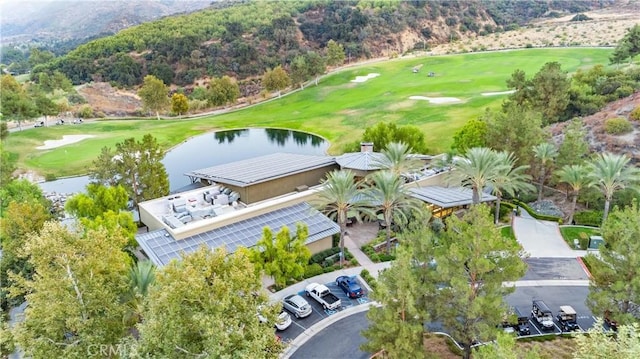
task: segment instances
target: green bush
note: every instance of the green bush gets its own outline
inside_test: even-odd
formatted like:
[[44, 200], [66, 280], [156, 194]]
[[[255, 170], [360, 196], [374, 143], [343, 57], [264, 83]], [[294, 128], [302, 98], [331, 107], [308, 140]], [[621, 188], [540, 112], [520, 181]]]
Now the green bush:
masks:
[[635, 121], [640, 121], [640, 106], [638, 106], [632, 111], [631, 112], [629, 116], [630, 120]]
[[395, 260], [396, 259], [395, 254], [385, 253], [382, 253], [378, 254], [379, 261], [383, 262]]
[[591, 226], [597, 227], [601, 225], [603, 216], [603, 211], [595, 210], [587, 210], [583, 211], [575, 212], [574, 219], [575, 224]]
[[360, 274], [360, 276], [369, 286], [371, 288], [375, 290], [375, 289], [377, 285], [376, 279], [373, 277], [367, 269], [363, 269]]
[[57, 178], [55, 174], [51, 173], [47, 173], [45, 176], [45, 181], [50, 182], [48, 181], [53, 181], [57, 180]]
[[332, 248], [325, 250], [315, 254], [310, 258], [309, 263], [310, 264], [315, 264], [313, 263], [322, 264], [325, 260], [326, 258], [336, 254], [340, 252], [340, 248], [338, 247], [332, 247]]
[[625, 118], [620, 117], [618, 118], [613, 118], [605, 120], [605, 131], [609, 134], [617, 135], [627, 133], [632, 131], [633, 127], [631, 123]]
[[356, 258], [351, 258], [349, 262], [351, 266], [355, 266], [359, 265], [359, 264]]
[[305, 270], [304, 277], [304, 278], [308, 278], [313, 277], [319, 275], [323, 273], [323, 268], [317, 263], [313, 263], [315, 264], [308, 265]]
[[86, 105], [81, 107], [77, 114], [78, 117], [83, 118], [89, 118], [93, 117], [93, 110], [90, 106]]

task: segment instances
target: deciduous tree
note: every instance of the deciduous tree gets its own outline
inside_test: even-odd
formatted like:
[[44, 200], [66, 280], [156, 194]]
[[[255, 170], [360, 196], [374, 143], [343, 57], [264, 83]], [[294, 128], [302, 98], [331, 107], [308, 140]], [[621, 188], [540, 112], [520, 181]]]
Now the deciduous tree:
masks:
[[373, 142], [375, 151], [381, 151], [385, 149], [390, 142], [404, 143], [414, 150], [417, 154], [429, 153], [425, 142], [424, 135], [420, 129], [414, 126], [409, 125], [403, 126], [398, 126], [392, 122], [379, 122], [374, 126], [366, 128], [361, 140], [355, 142], [346, 150], [351, 151], [359, 151], [361, 142]]
[[438, 247], [435, 262], [439, 281], [446, 284], [439, 292], [435, 304], [436, 319], [442, 321], [444, 328], [457, 340], [463, 343], [465, 359], [470, 357], [472, 341], [479, 340], [484, 341], [494, 338], [497, 325], [502, 322], [507, 306], [503, 298], [516, 289], [514, 287], [504, 286], [504, 282], [514, 281], [522, 277], [526, 270], [526, 264], [520, 259], [521, 249], [518, 243], [509, 238], [503, 237], [491, 219], [489, 206], [482, 205], [473, 205], [461, 219], [456, 216], [449, 217], [446, 222], [448, 230], [441, 240], [442, 245]]
[[[229, 255], [222, 249], [213, 250], [203, 247], [188, 255], [184, 255], [181, 261], [173, 261], [156, 272], [155, 284], [149, 290], [143, 315], [144, 321], [138, 325], [140, 336], [138, 352], [142, 356], [169, 358], [182, 358], [186, 356], [216, 358], [234, 357], [243, 358], [277, 358], [282, 348], [274, 335], [273, 324], [280, 309], [278, 305], [269, 304], [268, 296], [262, 291], [262, 285], [253, 265], [243, 253], [239, 252]], [[262, 323], [257, 319], [258, 312], [267, 319], [267, 323]]]
[[160, 118], [158, 113], [169, 106], [170, 100], [168, 96], [169, 90], [168, 86], [161, 80], [152, 75], [148, 75], [144, 77], [143, 84], [138, 93], [142, 100], [145, 108], [156, 113], [158, 121]]
[[271, 70], [266, 71], [262, 79], [263, 84], [268, 91], [278, 91], [278, 97], [282, 96], [281, 95], [281, 91], [287, 88], [290, 84], [290, 79], [288, 75], [281, 65]]
[[345, 59], [345, 53], [343, 45], [333, 40], [329, 40], [327, 44], [327, 65], [332, 66], [339, 66], [343, 64]]
[[464, 155], [469, 148], [478, 147], [487, 147], [487, 122], [481, 119], [472, 119], [467, 121], [463, 127], [454, 134], [452, 148], [462, 155]]
[[592, 275], [589, 294], [587, 298], [587, 304], [595, 315], [603, 315], [605, 310], [610, 310], [612, 318], [622, 324], [637, 322], [640, 315], [640, 240], [640, 209], [636, 200], [632, 205], [620, 210], [616, 208], [606, 220], [601, 231], [606, 244], [599, 247], [599, 256], [589, 254], [589, 261]]
[[240, 95], [240, 91], [237, 82], [229, 76], [224, 76], [221, 78], [214, 78], [210, 83], [208, 94], [208, 102], [214, 106], [218, 106], [230, 104], [234, 103]]
[[603, 324], [602, 320], [597, 320], [591, 328], [587, 331], [588, 335], [577, 335], [575, 338], [575, 350], [572, 358], [579, 359], [619, 358], [636, 358], [640, 357], [640, 325], [636, 323], [620, 326], [617, 335], [612, 335], [600, 329]]
[[319, 76], [325, 73], [326, 67], [325, 59], [321, 57], [317, 52], [309, 51], [305, 56], [308, 69], [308, 75], [314, 77], [314, 81], [316, 86], [318, 86]]
[[136, 209], [140, 202], [167, 195], [169, 191], [169, 185], [168, 176], [164, 166], [161, 161], [164, 154], [156, 140], [153, 136], [146, 134], [140, 142], [131, 137], [123, 142], [116, 144], [115, 152], [107, 147], [103, 148], [99, 156], [94, 162], [95, 168], [89, 177], [96, 182], [108, 186], [124, 186]]
[[304, 56], [296, 56], [293, 60], [291, 64], [291, 81], [293, 85], [299, 85], [302, 90], [304, 87], [304, 82], [307, 80], [309, 73], [308, 65]]
[[125, 240], [121, 237], [107, 236], [104, 232], [92, 231], [84, 235], [71, 232], [59, 223], [48, 222], [39, 234], [31, 234], [27, 238], [23, 254], [34, 268], [36, 275], [30, 280], [12, 275], [18, 284], [12, 288], [12, 294], [26, 293], [26, 299], [29, 304], [24, 313], [24, 321], [16, 325], [12, 331], [17, 343], [27, 356], [37, 358], [77, 358], [86, 357], [93, 345], [114, 345], [125, 335], [126, 329], [123, 322], [124, 308], [120, 300], [126, 291], [126, 283], [125, 278], [129, 263], [129, 257], [119, 249]]
[[179, 93], [176, 93], [172, 95], [171, 99], [171, 103], [172, 111], [180, 116], [188, 112], [189, 108], [189, 102], [187, 97], [183, 94]]
[[262, 271], [266, 274], [273, 277], [276, 285], [281, 288], [285, 287], [288, 281], [301, 278], [304, 273], [311, 254], [305, 243], [308, 236], [308, 228], [304, 225], [298, 223], [295, 235], [291, 235], [288, 227], [283, 226], [275, 236], [269, 227], [264, 228], [262, 237], [251, 250], [250, 256], [257, 269]]
[[543, 124], [548, 124], [560, 121], [560, 116], [564, 113], [569, 103], [569, 96], [570, 80], [565, 72], [561, 69], [561, 65], [557, 62], [547, 62], [531, 80], [532, 90], [532, 104], [534, 108], [542, 113]]

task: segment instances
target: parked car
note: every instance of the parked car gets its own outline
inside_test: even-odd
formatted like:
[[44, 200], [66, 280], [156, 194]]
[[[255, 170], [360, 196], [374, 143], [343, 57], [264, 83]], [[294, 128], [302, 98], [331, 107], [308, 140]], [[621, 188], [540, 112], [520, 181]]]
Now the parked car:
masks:
[[336, 278], [336, 285], [342, 289], [348, 297], [353, 298], [358, 298], [363, 296], [364, 292], [360, 285], [355, 277], [343, 276], [339, 276], [341, 277]]
[[529, 319], [526, 314], [521, 312], [518, 308], [514, 308], [514, 311], [517, 317], [517, 330], [519, 335], [522, 336], [529, 335], [531, 334], [529, 324]]
[[326, 310], [335, 310], [341, 307], [341, 300], [331, 292], [329, 288], [322, 284], [316, 283], [311, 283], [305, 288], [306, 295], [311, 297], [315, 299]]
[[564, 332], [578, 330], [580, 329], [577, 322], [577, 314], [575, 310], [570, 306], [566, 305], [564, 306], [560, 306], [560, 310], [557, 315], [557, 319], [560, 325], [561, 330]]
[[62, 119], [61, 119], [55, 122], [57, 123], [54, 124], [59, 125], [64, 125], [65, 121]]
[[531, 317], [543, 330], [554, 330], [554, 325], [552, 312], [549, 308], [542, 300], [533, 300], [532, 306]]
[[36, 121], [36, 124], [35, 122], [34, 127], [44, 127], [45, 124], [44, 121]]
[[75, 119], [71, 122], [74, 124], [82, 124], [83, 122], [83, 120], [81, 119]]
[[[287, 329], [292, 323], [292, 322], [291, 318], [289, 314], [283, 311], [282, 311], [279, 315], [275, 323], [274, 324], [275, 328], [280, 331]], [[267, 319], [262, 315], [258, 312], [258, 317], [261, 323], [266, 323]]]
[[283, 300], [283, 308], [292, 313], [297, 318], [303, 318], [308, 316], [312, 313], [312, 309], [308, 302], [301, 296], [296, 294], [286, 296]]

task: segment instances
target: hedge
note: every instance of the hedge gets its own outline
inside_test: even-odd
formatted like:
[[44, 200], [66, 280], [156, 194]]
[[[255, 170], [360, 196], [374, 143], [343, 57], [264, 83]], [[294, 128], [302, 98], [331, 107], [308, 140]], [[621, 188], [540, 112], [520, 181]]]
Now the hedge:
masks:
[[520, 207], [521, 207], [527, 211], [533, 218], [540, 220], [553, 221], [558, 223], [561, 224], [563, 223], [563, 219], [561, 217], [548, 215], [540, 214], [535, 211], [527, 204], [523, 202], [516, 199], [514, 199], [513, 202]]
[[603, 211], [597, 210], [586, 210], [584, 211], [579, 211], [574, 214], [574, 220], [575, 224], [591, 226], [598, 227], [602, 224], [603, 215]]

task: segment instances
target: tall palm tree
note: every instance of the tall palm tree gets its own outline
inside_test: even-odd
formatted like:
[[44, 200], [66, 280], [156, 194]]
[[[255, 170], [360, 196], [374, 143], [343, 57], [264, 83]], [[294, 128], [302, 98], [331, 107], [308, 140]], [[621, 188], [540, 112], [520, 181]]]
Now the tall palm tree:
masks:
[[353, 211], [357, 213], [362, 212], [371, 212], [361, 189], [363, 187], [362, 182], [358, 182], [354, 181], [355, 175], [351, 170], [341, 170], [339, 171], [333, 171], [328, 174], [318, 195], [318, 199], [314, 204], [315, 207], [330, 218], [336, 221], [340, 227], [340, 234], [341, 266], [343, 265], [344, 257], [344, 236], [349, 212]]
[[385, 149], [381, 151], [383, 157], [376, 161], [381, 168], [388, 170], [398, 175], [402, 175], [404, 173], [411, 173], [420, 170], [423, 166], [422, 161], [416, 158], [411, 155], [412, 149], [406, 144], [402, 142], [392, 142], [387, 145]]
[[548, 142], [543, 142], [533, 147], [534, 156], [540, 163], [540, 167], [539, 188], [537, 201], [541, 201], [543, 192], [544, 183], [546, 180], [547, 174], [547, 170], [553, 162], [554, 159], [558, 156], [558, 152], [555, 146]]
[[597, 156], [590, 164], [590, 175], [596, 186], [600, 188], [605, 197], [605, 204], [603, 216], [603, 224], [607, 217], [610, 207], [610, 203], [613, 195], [616, 190], [624, 189], [636, 185], [640, 182], [640, 168], [632, 166], [627, 166], [630, 160], [627, 156], [608, 153], [604, 153]]
[[521, 166], [515, 167], [516, 159], [512, 153], [508, 152], [498, 152], [496, 155], [501, 166], [497, 170], [497, 174], [493, 181], [493, 192], [497, 199], [495, 210], [495, 223], [497, 224], [499, 220], [500, 204], [503, 193], [505, 192], [513, 196], [515, 192], [527, 191], [535, 191], [535, 187], [529, 183], [532, 177], [525, 173], [529, 166]]
[[397, 223], [407, 223], [409, 214], [412, 210], [419, 211], [423, 210], [422, 203], [411, 197], [407, 189], [398, 175], [390, 171], [384, 170], [372, 173], [369, 177], [371, 184], [367, 191], [367, 197], [375, 207], [382, 211], [384, 221], [386, 228], [386, 247], [388, 253], [391, 245], [391, 227], [393, 220]]
[[570, 187], [571, 187], [572, 203], [570, 210], [569, 218], [567, 223], [571, 224], [572, 223], [578, 196], [581, 189], [592, 186], [594, 184], [593, 180], [589, 175], [589, 169], [584, 165], [566, 165], [556, 172], [556, 175], [561, 183], [565, 183]]
[[471, 189], [473, 193], [472, 198], [473, 204], [479, 204], [481, 199], [481, 194], [485, 186], [489, 185], [493, 185], [499, 174], [507, 169], [509, 166], [501, 162], [495, 151], [488, 148], [480, 147], [476, 147], [468, 150], [464, 157], [453, 162], [453, 171], [448, 173], [447, 182], [452, 183], [452, 182], [459, 183], [463, 186]]

